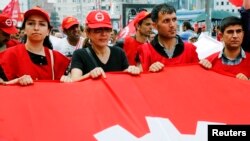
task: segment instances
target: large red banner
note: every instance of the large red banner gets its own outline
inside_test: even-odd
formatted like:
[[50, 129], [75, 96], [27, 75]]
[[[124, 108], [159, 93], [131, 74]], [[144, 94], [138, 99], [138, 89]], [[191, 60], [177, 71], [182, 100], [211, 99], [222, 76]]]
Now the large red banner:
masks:
[[94, 80], [90, 79], [80, 82], [70, 83], [48, 82], [37, 82], [33, 85], [24, 87], [18, 86], [0, 86], [0, 141], [119, 141], [207, 141], [206, 127], [208, 123], [223, 124], [250, 124], [250, 82], [223, 75], [204, 69], [197, 65], [191, 65], [189, 66], [167, 67], [164, 71], [157, 73], [146, 73], [139, 76], [133, 76], [122, 73], [108, 73], [106, 79], [98, 79]]

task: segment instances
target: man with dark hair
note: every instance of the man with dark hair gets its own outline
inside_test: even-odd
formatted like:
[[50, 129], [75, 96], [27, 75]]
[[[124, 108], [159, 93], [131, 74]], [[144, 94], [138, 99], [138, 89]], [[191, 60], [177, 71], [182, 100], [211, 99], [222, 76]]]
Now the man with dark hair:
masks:
[[181, 39], [185, 42], [189, 41], [189, 39], [191, 36], [195, 36], [195, 31], [194, 33], [193, 28], [189, 21], [184, 21], [182, 26], [183, 30], [183, 31], [180, 35]]
[[227, 74], [229, 73], [239, 79], [246, 80], [250, 77], [250, 53], [245, 52], [242, 48], [241, 46], [243, 39], [244, 36], [243, 25], [240, 18], [232, 16], [225, 18], [221, 21], [220, 29], [222, 37], [222, 39], [224, 43], [224, 47], [222, 51], [213, 54], [208, 57], [207, 58], [200, 61], [200, 64], [204, 67], [208, 69], [211, 69], [215, 71], [220, 73]]
[[80, 26], [80, 24], [77, 18], [70, 16], [68, 16], [64, 18], [62, 22], [62, 26], [63, 32], [67, 37], [64, 38], [58, 42], [54, 45], [54, 49], [58, 51], [64, 55], [71, 59], [72, 56], [74, 51], [77, 49], [82, 48], [84, 39], [81, 35]]
[[152, 42], [144, 44], [140, 46], [138, 52], [141, 65], [143, 71], [147, 71], [156, 72], [161, 71], [164, 67], [166, 65], [187, 64], [188, 63], [198, 63], [199, 60], [196, 52], [196, 48], [193, 44], [185, 42], [185, 44], [177, 34], [177, 20], [176, 11], [174, 7], [165, 3], [156, 5], [152, 10], [151, 15], [153, 23], [154, 28], [158, 31], [158, 33]]
[[148, 12], [144, 10], [137, 14], [134, 20], [134, 25], [136, 30], [136, 34], [133, 36], [128, 36], [123, 39], [118, 40], [115, 46], [118, 46], [124, 49], [125, 52], [128, 59], [129, 64], [132, 65], [136, 65], [137, 63], [136, 58], [138, 47], [139, 46], [149, 41], [149, 38], [152, 31], [152, 25], [151, 14]]

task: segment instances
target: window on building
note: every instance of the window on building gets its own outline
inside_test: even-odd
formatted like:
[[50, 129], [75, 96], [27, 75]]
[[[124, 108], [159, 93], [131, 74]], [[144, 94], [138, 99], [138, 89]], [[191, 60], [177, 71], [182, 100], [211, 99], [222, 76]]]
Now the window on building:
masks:
[[227, 5], [229, 5], [229, 2], [227, 2]]
[[232, 8], [232, 12], [235, 12], [234, 8], [233, 10]]
[[223, 0], [221, 3], [222, 7], [224, 4]]
[[61, 11], [61, 9], [62, 8], [58, 7], [58, 11]]
[[219, 4], [219, 2], [216, 2], [217, 7]]
[[61, 3], [61, 0], [58, 0], [58, 3]]
[[106, 6], [101, 6], [102, 11], [103, 10], [106, 10]]

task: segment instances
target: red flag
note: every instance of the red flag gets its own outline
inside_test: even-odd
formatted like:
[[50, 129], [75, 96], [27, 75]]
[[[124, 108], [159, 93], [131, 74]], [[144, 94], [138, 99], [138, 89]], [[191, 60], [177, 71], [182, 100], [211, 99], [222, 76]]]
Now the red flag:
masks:
[[134, 35], [136, 31], [135, 32], [134, 21], [133, 19], [132, 21], [130, 21], [128, 25], [120, 31], [117, 37], [117, 39], [124, 38], [127, 36], [129, 36]]
[[243, 4], [243, 0], [230, 0], [228, 1], [237, 7], [241, 7]]
[[12, 12], [15, 4], [15, 0], [11, 0], [7, 6], [2, 10], [2, 14], [3, 13], [10, 16], [12, 15]]
[[18, 22], [22, 22], [23, 20], [23, 16], [20, 9], [19, 1], [17, 0], [11, 0], [9, 4], [3, 9], [2, 13], [3, 13], [11, 17], [15, 25], [17, 25]]
[[91, 79], [80, 82], [70, 83], [37, 82], [33, 85], [24, 87], [18, 86], [0, 86], [0, 140], [9, 141], [116, 141], [198, 141], [207, 141], [207, 131], [203, 126], [207, 127], [208, 122], [215, 122], [221, 124], [250, 124], [250, 88], [250, 82], [241, 80], [223, 75], [204, 69], [198, 65], [191, 66], [187, 66], [169, 67], [159, 73], [148, 73], [137, 76], [133, 76], [123, 73], [108, 73], [106, 79]]

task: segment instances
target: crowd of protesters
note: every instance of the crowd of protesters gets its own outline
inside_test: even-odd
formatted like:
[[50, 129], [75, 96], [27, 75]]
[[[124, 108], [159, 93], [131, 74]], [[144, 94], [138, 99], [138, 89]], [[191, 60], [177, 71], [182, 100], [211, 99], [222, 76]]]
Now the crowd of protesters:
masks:
[[247, 80], [250, 78], [250, 56], [248, 52], [250, 51], [249, 31], [250, 21], [250, 1], [244, 0], [242, 9], [240, 10], [241, 18], [230, 16], [222, 20], [218, 34], [224, 46], [222, 51], [213, 54], [205, 59], [199, 60], [194, 43], [198, 38], [199, 34], [194, 33], [192, 26], [189, 22], [183, 22], [183, 28], [184, 32], [178, 35], [177, 32], [177, 22], [176, 9], [172, 6], [166, 3], [158, 4], [150, 12], [143, 10], [138, 13], [134, 20], [134, 24], [136, 31], [135, 35], [126, 37], [123, 39], [116, 39], [117, 32], [112, 26], [110, 15], [106, 12], [102, 10], [93, 10], [88, 13], [85, 22], [84, 29], [75, 17], [69, 16], [64, 18], [61, 25], [62, 29], [62, 33], [54, 30], [50, 24], [50, 18], [48, 13], [43, 9], [39, 7], [35, 7], [29, 10], [24, 13], [24, 20], [21, 29], [17, 30], [9, 16], [0, 13], [0, 83], [5, 85], [10, 84], [31, 85], [36, 80], [59, 80], [62, 82], [73, 82], [83, 80], [86, 78], [93, 78], [106, 77], [105, 72], [121, 71], [133, 75], [138, 75], [143, 72], [158, 72], [162, 70], [167, 66], [186, 64], [198, 64], [207, 69], [211, 69], [218, 72], [229, 73], [238, 79]]

